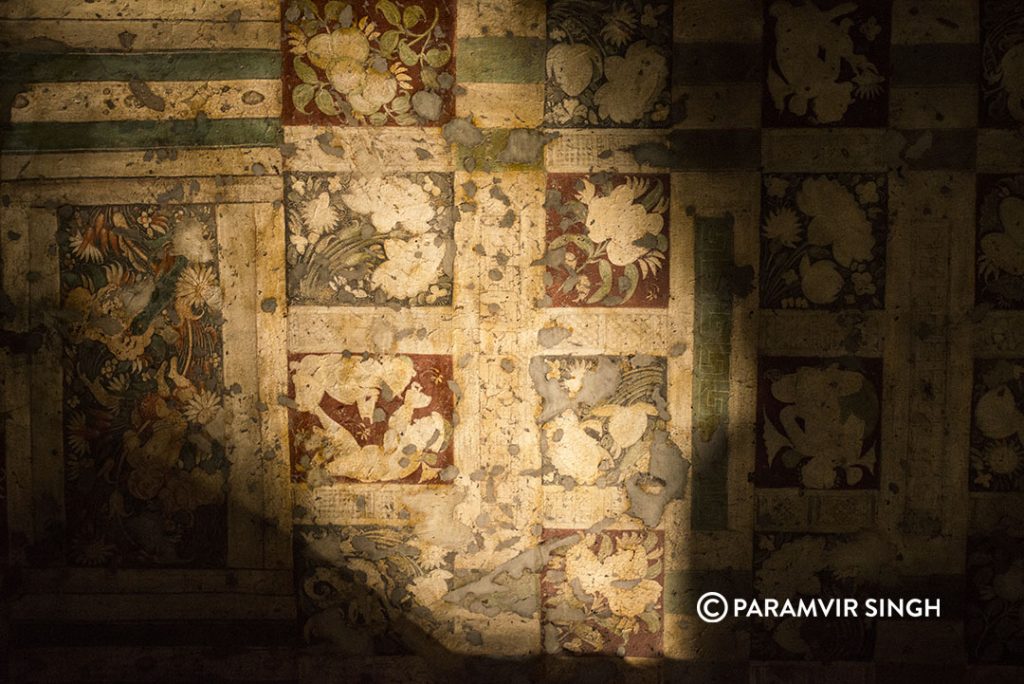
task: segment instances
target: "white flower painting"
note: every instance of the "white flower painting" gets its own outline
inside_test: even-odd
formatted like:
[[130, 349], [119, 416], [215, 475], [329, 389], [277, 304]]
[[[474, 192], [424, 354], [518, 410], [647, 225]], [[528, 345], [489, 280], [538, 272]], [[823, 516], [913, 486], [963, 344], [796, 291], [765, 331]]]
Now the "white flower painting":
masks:
[[452, 183], [450, 175], [435, 173], [414, 173], [381, 177], [306, 173], [288, 176], [287, 207], [287, 252], [289, 301], [294, 304], [443, 306], [451, 303], [454, 250], [453, 232]]
[[545, 123], [550, 126], [575, 127], [657, 127], [669, 124], [671, 41], [671, 4], [665, 0], [621, 0], [610, 3], [597, 0], [554, 0], [548, 4], [548, 50], [546, 58], [547, 89], [546, 94]]

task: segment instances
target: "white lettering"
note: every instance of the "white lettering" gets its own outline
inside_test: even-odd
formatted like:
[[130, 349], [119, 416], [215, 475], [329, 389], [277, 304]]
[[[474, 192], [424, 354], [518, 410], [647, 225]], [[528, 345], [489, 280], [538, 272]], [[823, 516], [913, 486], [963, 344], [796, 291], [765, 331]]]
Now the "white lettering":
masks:
[[727, 614], [730, 603], [733, 617], [766, 618], [856, 618], [862, 615], [866, 618], [918, 618], [941, 617], [941, 600], [936, 598], [926, 599], [919, 598], [899, 599], [872, 597], [861, 601], [855, 598], [820, 597], [791, 599], [762, 598], [758, 599], [735, 598], [728, 600], [718, 594], [711, 593], [704, 596], [710, 596], [722, 605], [722, 611], [702, 618], [706, 621], [717, 622], [721, 615]]

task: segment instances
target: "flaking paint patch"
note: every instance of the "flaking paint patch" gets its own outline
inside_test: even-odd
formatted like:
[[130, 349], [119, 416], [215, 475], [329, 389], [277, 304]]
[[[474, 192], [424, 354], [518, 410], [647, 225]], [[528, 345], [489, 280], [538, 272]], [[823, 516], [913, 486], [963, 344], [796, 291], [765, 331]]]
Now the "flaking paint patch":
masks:
[[537, 338], [538, 342], [542, 347], [549, 348], [554, 347], [569, 338], [572, 334], [571, 330], [556, 325], [556, 326], [547, 327], [543, 328], [537, 332]]

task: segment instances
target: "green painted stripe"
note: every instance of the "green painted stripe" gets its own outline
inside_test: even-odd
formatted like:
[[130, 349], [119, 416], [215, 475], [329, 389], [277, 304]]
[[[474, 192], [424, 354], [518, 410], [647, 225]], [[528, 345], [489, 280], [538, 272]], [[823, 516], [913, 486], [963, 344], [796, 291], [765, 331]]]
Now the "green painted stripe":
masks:
[[732, 293], [730, 287], [733, 258], [733, 240], [734, 220], [732, 216], [707, 217], [696, 215], [694, 219], [695, 235], [694, 259], [695, 269], [695, 298], [692, 424], [693, 428], [693, 476], [691, 508], [691, 528], [697, 530], [719, 530], [728, 528], [728, 404], [730, 392], [730, 365], [732, 322]]
[[539, 83], [544, 81], [546, 44], [542, 38], [513, 37], [473, 37], [460, 39], [457, 45], [457, 71], [460, 82], [527, 83]]
[[281, 61], [279, 52], [262, 50], [237, 50], [231, 51], [177, 52], [128, 54], [0, 54], [0, 81], [21, 83], [90, 81], [139, 79], [145, 81], [196, 81], [242, 79], [279, 79], [281, 72]]
[[23, 152], [69, 150], [97, 150], [170, 147], [179, 146], [277, 146], [282, 138], [278, 119], [262, 118], [243, 119], [201, 119], [158, 121], [81, 122], [69, 123], [36, 122], [15, 124], [2, 131], [3, 150]]

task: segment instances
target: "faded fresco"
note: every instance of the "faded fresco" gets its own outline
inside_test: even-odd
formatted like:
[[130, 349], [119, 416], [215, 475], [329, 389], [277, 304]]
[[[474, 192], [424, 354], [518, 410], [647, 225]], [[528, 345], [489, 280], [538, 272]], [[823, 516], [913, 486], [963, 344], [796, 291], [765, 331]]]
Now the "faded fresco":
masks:
[[180, 207], [169, 211], [156, 206], [68, 207], [59, 232], [62, 310], [67, 314], [66, 344], [63, 355], [65, 487], [69, 523], [69, 561], [75, 565], [180, 565], [217, 566], [223, 562], [225, 539], [224, 484], [228, 465], [224, 449], [221, 313], [221, 294], [216, 257], [216, 226], [211, 206]]
[[546, 290], [552, 306], [621, 306], [666, 307], [668, 298], [668, 266], [670, 186], [668, 176], [639, 176], [614, 178], [548, 174], [547, 213]]
[[877, 486], [880, 460], [880, 432], [882, 367], [877, 359], [842, 358], [837, 360], [776, 357], [762, 357], [760, 361], [758, 399], [758, 457], [755, 470], [758, 486], [771, 487], [800, 486], [813, 489], [840, 489]]
[[383, 178], [346, 177], [302, 174], [289, 177], [286, 222], [288, 234], [289, 300], [297, 304], [319, 304], [378, 305], [383, 304], [441, 306], [451, 304], [454, 259], [452, 194], [451, 175], [421, 174]]
[[765, 42], [765, 62], [767, 70], [764, 109], [765, 124], [776, 126], [884, 126], [887, 120], [888, 70], [890, 23], [890, 3], [885, 1], [842, 2], [838, 0], [811, 0], [802, 3], [789, 0], [766, 1]]
[[884, 304], [887, 208], [886, 181], [884, 176], [837, 175], [831, 176], [764, 175], [762, 204], [761, 305], [766, 308], [882, 309]]
[[[1019, 682], [1024, 664], [1024, 121], [1024, 10], [1013, 0], [203, 0], [64, 3], [0, 1], [0, 404], [0, 639], [5, 681], [811, 682]], [[700, 620], [696, 600], [706, 592], [761, 598], [941, 597], [941, 618]]]
[[548, 3], [546, 73], [545, 124], [561, 127], [652, 127], [667, 125], [669, 112], [669, 99], [671, 6], [663, 0], [629, 0], [617, 3], [607, 3], [591, 0], [552, 0]]
[[290, 380], [295, 396], [295, 407], [290, 414], [290, 430], [294, 478], [326, 477], [355, 482], [399, 482], [422, 483], [436, 482], [441, 471], [452, 464], [452, 441], [454, 397], [449, 385], [452, 373], [450, 357], [426, 355], [399, 355], [380, 358], [354, 355], [292, 355], [289, 360]]
[[452, 117], [454, 12], [443, 0], [431, 0], [423, 4], [402, 3], [402, 7], [390, 0], [357, 2], [297, 0], [283, 4], [282, 10], [285, 56], [283, 115], [288, 123], [416, 126], [443, 123]]
[[1024, 176], [993, 176], [985, 175], [978, 178], [977, 249], [977, 277], [975, 289], [977, 301], [1001, 309], [1019, 309], [1024, 307]]
[[1024, 121], [1024, 10], [1016, 3], [1004, 0], [982, 3], [981, 19], [982, 73], [980, 117], [984, 123], [997, 127], [1014, 127]]

